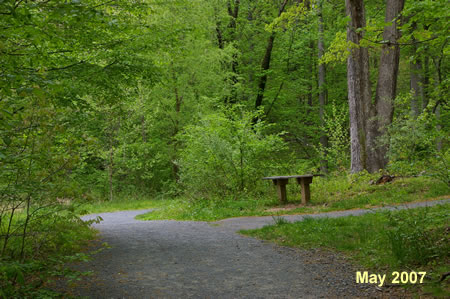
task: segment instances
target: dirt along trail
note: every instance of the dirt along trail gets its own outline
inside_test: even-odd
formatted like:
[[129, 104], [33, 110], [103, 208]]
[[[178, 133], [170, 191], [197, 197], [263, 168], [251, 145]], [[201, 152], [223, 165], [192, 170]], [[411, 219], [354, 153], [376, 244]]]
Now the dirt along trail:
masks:
[[[100, 215], [105, 220], [93, 226], [100, 231], [100, 241], [108, 243], [110, 247], [94, 255], [92, 261], [82, 266], [83, 270], [93, 270], [94, 274], [72, 288], [72, 294], [96, 298], [289, 298], [376, 297], [387, 294], [377, 289], [372, 285], [355, 284], [355, 268], [338, 254], [313, 250], [302, 250], [283, 247], [237, 234], [236, 230], [261, 227], [274, 222], [273, 217], [251, 217], [227, 219], [210, 224], [205, 222], [183, 221], [137, 221], [134, 217], [147, 211], [142, 210], [99, 214], [86, 216], [83, 219], [90, 219]], [[311, 216], [316, 217], [338, 217], [350, 215], [359, 215], [370, 211], [366, 210], [342, 211]], [[285, 216], [287, 221], [297, 221], [303, 219], [303, 215]], [[409, 206], [433, 205], [438, 202], [428, 202]], [[450, 202], [445, 200], [438, 203]]]

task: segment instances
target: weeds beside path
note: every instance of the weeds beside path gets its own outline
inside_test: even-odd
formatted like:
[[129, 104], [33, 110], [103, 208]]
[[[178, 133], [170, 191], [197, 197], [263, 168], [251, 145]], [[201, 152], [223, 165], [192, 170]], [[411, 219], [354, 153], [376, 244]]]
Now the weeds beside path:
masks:
[[235, 231], [262, 228], [263, 226], [276, 224], [277, 221], [281, 218], [288, 222], [295, 222], [304, 220], [306, 218], [335, 218], [349, 216], [358, 216], [379, 211], [388, 210], [399, 210], [412, 208], [432, 206], [440, 204], [450, 203], [450, 198], [447, 199], [431, 201], [408, 203], [392, 206], [379, 207], [370, 209], [359, 209], [340, 211], [336, 211], [323, 213], [294, 215], [271, 216], [251, 217], [245, 217], [229, 218], [214, 222], [212, 224], [226, 228]]

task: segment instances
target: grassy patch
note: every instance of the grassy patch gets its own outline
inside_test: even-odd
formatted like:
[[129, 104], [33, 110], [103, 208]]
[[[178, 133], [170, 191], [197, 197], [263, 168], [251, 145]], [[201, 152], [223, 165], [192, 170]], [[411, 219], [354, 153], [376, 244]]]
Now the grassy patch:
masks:
[[79, 204], [75, 204], [77, 213], [81, 215], [96, 213], [113, 212], [117, 211], [130, 210], [135, 210], [155, 208], [160, 208], [164, 207], [168, 205], [172, 202], [171, 200], [155, 199], [135, 199], [120, 199], [112, 201], [96, 201], [86, 202]]
[[275, 242], [282, 245], [308, 248], [319, 247], [341, 251], [353, 257], [356, 262], [368, 269], [390, 274], [394, 271], [427, 271], [429, 279], [422, 290], [434, 295], [450, 295], [448, 282], [437, 283], [441, 274], [450, 271], [449, 263], [450, 259], [449, 219], [448, 217], [450, 204], [431, 207], [391, 212], [381, 212], [359, 216], [318, 219], [308, 218], [301, 222], [291, 223], [280, 222], [275, 225], [256, 230], [242, 231], [243, 234]]
[[270, 207], [276, 205], [276, 201], [272, 199], [268, 200], [241, 199], [239, 200], [201, 200], [191, 201], [183, 199], [170, 200], [167, 205], [155, 211], [145, 214], [137, 216], [137, 219], [144, 220], [159, 220], [163, 219], [186, 220], [213, 221], [233, 217], [257, 215], [267, 215], [271, 213], [265, 212], [265, 210]]
[[314, 184], [311, 185], [311, 192], [313, 195], [312, 204], [328, 206], [330, 210], [343, 209], [364, 208], [376, 206], [418, 201], [430, 199], [444, 195], [449, 195], [450, 191], [447, 185], [435, 179], [428, 177], [404, 178], [396, 178], [392, 182], [380, 185], [370, 184], [378, 176], [368, 175], [356, 176], [344, 176], [332, 178], [319, 178], [314, 180]]
[[[167, 201], [160, 205], [158, 210], [138, 217], [138, 219], [147, 220], [172, 219], [179, 220], [190, 220], [213, 221], [231, 217], [281, 215], [326, 212], [330, 211], [372, 207], [433, 199], [446, 195], [450, 195], [450, 190], [446, 184], [428, 177], [406, 178], [399, 178], [390, 183], [379, 185], [371, 185], [370, 182], [380, 176], [368, 174], [325, 178], [316, 177], [311, 185], [311, 203], [307, 206], [300, 206], [300, 187], [293, 181], [287, 185], [289, 204], [294, 207], [287, 209], [279, 204], [275, 189], [269, 181], [265, 197], [259, 198], [240, 198], [236, 200], [219, 199], [213, 200], [189, 200], [181, 198], [175, 200]], [[299, 200], [291, 200], [296, 198]]]

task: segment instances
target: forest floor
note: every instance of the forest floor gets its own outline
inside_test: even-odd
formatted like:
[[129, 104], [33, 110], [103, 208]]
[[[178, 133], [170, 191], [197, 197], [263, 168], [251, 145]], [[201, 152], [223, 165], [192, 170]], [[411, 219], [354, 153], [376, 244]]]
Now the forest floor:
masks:
[[[355, 284], [355, 273], [359, 270], [341, 254], [315, 249], [294, 249], [236, 234], [238, 230], [261, 227], [276, 222], [275, 217], [247, 217], [228, 219], [211, 223], [195, 221], [138, 221], [134, 217], [149, 210], [106, 213], [84, 216], [84, 220], [101, 216], [103, 221], [93, 226], [101, 232], [98, 244], [107, 243], [108, 248], [96, 253], [89, 263], [75, 266], [83, 271], [92, 270], [94, 274], [70, 286], [70, 294], [78, 296], [87, 296], [93, 298], [178, 298], [182, 297], [221, 298], [254, 297], [261, 298], [285, 298], [372, 297], [405, 297], [405, 291], [400, 288], [378, 288], [374, 285]], [[368, 213], [374, 210], [352, 210], [343, 212], [333, 212], [309, 216], [316, 217], [338, 217]], [[438, 204], [449, 200], [407, 204], [401, 208]], [[284, 216], [286, 221], [301, 221], [305, 215]]]

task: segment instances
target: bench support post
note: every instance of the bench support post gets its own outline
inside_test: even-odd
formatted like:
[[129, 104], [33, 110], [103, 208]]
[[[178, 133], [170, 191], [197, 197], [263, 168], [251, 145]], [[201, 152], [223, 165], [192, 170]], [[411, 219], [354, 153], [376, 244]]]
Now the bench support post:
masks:
[[297, 178], [297, 182], [301, 185], [301, 197], [302, 204], [306, 204], [305, 205], [310, 201], [310, 188], [309, 186], [311, 182], [312, 184], [312, 177], [304, 177], [300, 178]]
[[274, 183], [277, 187], [278, 196], [281, 203], [287, 203], [286, 186], [287, 182], [288, 184], [288, 179], [276, 179], [272, 181], [274, 182]]

